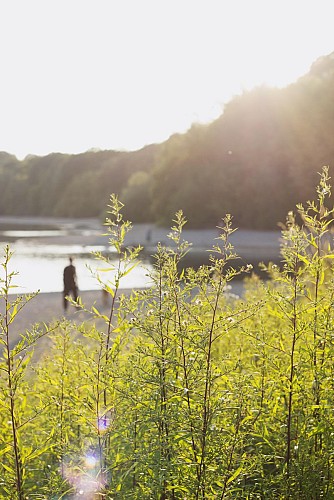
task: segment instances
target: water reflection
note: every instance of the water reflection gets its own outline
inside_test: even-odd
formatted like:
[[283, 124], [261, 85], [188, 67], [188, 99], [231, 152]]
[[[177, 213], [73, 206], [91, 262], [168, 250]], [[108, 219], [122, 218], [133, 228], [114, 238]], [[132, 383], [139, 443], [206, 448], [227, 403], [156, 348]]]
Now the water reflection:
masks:
[[[67, 265], [69, 256], [73, 256], [78, 278], [79, 291], [100, 289], [100, 285], [94, 276], [96, 272], [102, 272], [107, 266], [95, 258], [91, 252], [97, 251], [110, 253], [111, 248], [103, 246], [59, 245], [55, 244], [45, 245], [40, 245], [37, 237], [34, 241], [30, 240], [25, 244], [19, 239], [9, 245], [13, 254], [9, 266], [9, 271], [17, 273], [12, 283], [16, 287], [11, 289], [9, 293], [29, 293], [39, 290], [43, 292], [61, 292], [63, 288], [63, 269]], [[140, 264], [130, 273], [122, 279], [121, 286], [125, 288], [145, 287], [149, 285], [147, 274], [151, 266], [147, 260]], [[103, 272], [102, 280], [112, 279], [113, 275], [112, 271]], [[4, 279], [4, 270], [0, 267], [0, 277]], [[1, 250], [6, 246], [6, 242], [0, 242]], [[1, 262], [3, 262], [4, 251], [1, 251]]]
[[[59, 292], [63, 290], [63, 270], [69, 259], [55, 255], [23, 255], [15, 252], [10, 262], [9, 271], [18, 273], [13, 282], [18, 288], [12, 288], [11, 293], [27, 293], [39, 290], [42, 292]], [[92, 274], [100, 270], [103, 265], [94, 259], [87, 256], [75, 255], [74, 262], [77, 271], [79, 290], [94, 290], [100, 289], [100, 285]], [[122, 279], [121, 286], [125, 288], [143, 287], [148, 286], [148, 280], [147, 275], [149, 263], [140, 264], [128, 275]], [[112, 272], [103, 273], [103, 280], [112, 279]], [[2, 269], [0, 275], [3, 279], [4, 272]], [[72, 254], [67, 252], [66, 256]]]
[[[92, 275], [103, 265], [91, 253], [95, 251], [112, 255], [114, 249], [108, 245], [108, 238], [102, 235], [106, 230], [96, 220], [83, 220], [53, 221], [47, 218], [43, 226], [30, 218], [23, 221], [19, 218], [0, 217], [0, 252], [8, 242], [14, 254], [10, 263], [10, 270], [18, 273], [14, 280], [18, 288], [12, 288], [11, 293], [25, 293], [37, 291], [46, 292], [60, 292], [63, 288], [63, 269], [67, 265], [69, 256], [73, 256], [78, 276], [79, 291], [94, 290], [102, 287]], [[258, 265], [259, 261], [279, 263], [279, 232], [244, 231], [235, 235], [236, 252], [242, 257], [232, 264], [237, 267], [252, 263], [255, 272], [261, 274]], [[138, 224], [131, 232], [132, 239], [126, 243], [135, 246], [140, 243], [146, 245], [147, 228], [150, 227], [151, 245], [141, 256], [142, 262], [123, 279], [120, 285], [124, 288], [137, 288], [151, 286], [147, 275], [154, 262], [151, 256], [155, 253], [156, 242], [166, 240], [165, 230], [152, 226]], [[216, 230], [184, 231], [184, 238], [194, 246], [182, 262], [184, 267], [198, 267], [204, 264], [209, 264], [209, 253], [205, 250], [216, 237]], [[103, 280], [112, 279], [112, 273], [103, 273]], [[0, 278], [5, 272], [0, 267]], [[4, 259], [0, 257], [0, 263]]]
[[8, 239], [8, 238], [12, 239], [25, 238], [34, 238], [51, 237], [64, 236], [68, 233], [63, 230], [6, 230], [1, 232], [0, 236], [3, 239]]

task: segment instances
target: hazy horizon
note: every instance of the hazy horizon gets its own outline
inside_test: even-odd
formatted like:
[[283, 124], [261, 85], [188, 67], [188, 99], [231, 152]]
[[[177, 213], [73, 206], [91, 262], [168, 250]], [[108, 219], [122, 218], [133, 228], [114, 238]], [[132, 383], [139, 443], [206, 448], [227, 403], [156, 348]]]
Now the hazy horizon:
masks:
[[207, 123], [221, 115], [225, 103], [235, 95], [259, 85], [284, 87], [309, 71], [311, 64], [319, 57], [326, 55], [334, 50], [331, 33], [332, 2], [325, 0], [300, 2], [254, 0], [250, 3], [240, 0], [233, 2], [213, 0], [183, 1], [148, 0], [136, 1], [93, 0], [49, 1], [0, 0], [0, 10], [3, 27], [0, 31], [3, 76], [1, 83], [0, 149], [23, 159], [27, 154], [42, 156], [55, 152], [75, 154], [93, 149], [132, 151], [149, 144], [162, 142], [174, 133], [184, 133], [195, 123]]

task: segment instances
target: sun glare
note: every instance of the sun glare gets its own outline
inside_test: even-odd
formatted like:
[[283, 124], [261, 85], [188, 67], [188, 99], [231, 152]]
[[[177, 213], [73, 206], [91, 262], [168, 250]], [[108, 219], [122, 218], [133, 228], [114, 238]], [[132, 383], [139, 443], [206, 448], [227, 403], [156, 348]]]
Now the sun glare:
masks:
[[221, 114], [225, 103], [235, 95], [258, 85], [284, 86], [306, 73], [314, 60], [333, 51], [330, 1], [300, 2], [253, 0], [253, 2], [216, 0], [203, 1], [145, 0], [141, 2], [106, 0], [68, 3], [63, 0], [47, 3], [37, 0], [32, 3], [20, 2], [20, 16], [17, 15], [16, 1], [7, 3], [2, 8], [3, 25], [0, 34], [0, 42], [6, 49], [1, 60], [4, 77], [1, 82], [3, 99], [0, 123], [0, 150], [11, 152], [22, 158], [28, 154], [47, 154], [53, 151], [75, 153], [92, 149], [136, 149], [153, 142], [160, 142], [177, 132], [185, 132], [193, 122], [209, 122]]

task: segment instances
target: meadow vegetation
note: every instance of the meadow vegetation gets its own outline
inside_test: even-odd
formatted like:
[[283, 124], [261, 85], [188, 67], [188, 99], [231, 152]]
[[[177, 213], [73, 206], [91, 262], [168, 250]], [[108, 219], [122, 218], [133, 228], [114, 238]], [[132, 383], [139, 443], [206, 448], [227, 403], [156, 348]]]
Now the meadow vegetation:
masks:
[[[235, 255], [229, 238], [233, 231], [232, 218], [227, 215], [220, 223], [220, 235], [210, 251], [210, 265], [180, 271], [180, 263], [190, 247], [181, 237], [185, 220], [181, 212], [177, 212], [169, 238], [173, 244], [157, 247], [150, 288], [124, 296], [121, 291], [122, 279], [138, 262], [140, 248], [126, 249], [123, 239], [132, 226], [122, 217], [123, 206], [116, 196], [111, 197], [107, 222], [108, 237], [118, 257], [113, 281], [104, 283], [102, 272], [97, 278], [111, 296], [110, 313], [104, 316], [93, 306], [91, 316], [105, 319], [105, 329], [97, 329], [92, 321], [78, 326], [67, 320], [51, 325], [43, 325], [25, 333], [17, 345], [11, 345], [11, 325], [30, 296], [12, 299], [8, 293], [15, 276], [7, 272], [11, 250], [6, 249], [3, 264], [6, 274], [1, 286], [1, 299], [6, 305], [0, 319], [1, 358], [0, 363], [0, 499], [49, 499], [84, 498], [186, 500], [203, 499], [334, 499], [333, 463], [334, 449], [333, 383], [334, 377], [334, 288], [332, 232], [333, 208], [327, 207], [331, 192], [328, 168], [323, 168], [315, 201], [297, 207], [296, 215], [289, 213], [282, 234], [282, 266], [266, 266], [269, 279], [264, 282], [252, 273], [250, 266], [232, 268]], [[234, 278], [245, 273], [245, 291], [242, 298], [234, 296], [228, 288]], [[37, 360], [31, 355], [41, 336], [48, 336], [50, 348]], [[96, 258], [109, 261], [105, 256], [96, 253]]]

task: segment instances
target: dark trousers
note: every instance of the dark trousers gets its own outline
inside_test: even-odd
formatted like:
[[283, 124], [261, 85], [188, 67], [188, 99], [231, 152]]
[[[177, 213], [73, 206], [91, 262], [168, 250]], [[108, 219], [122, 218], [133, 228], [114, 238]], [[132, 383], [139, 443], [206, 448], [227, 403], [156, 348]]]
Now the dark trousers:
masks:
[[68, 296], [72, 295], [74, 301], [76, 301], [78, 297], [78, 292], [77, 287], [67, 287], [64, 289], [63, 296], [63, 306], [65, 311], [67, 310], [68, 306], [68, 302], [66, 298]]

